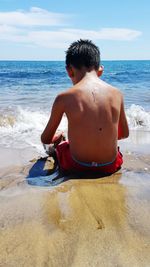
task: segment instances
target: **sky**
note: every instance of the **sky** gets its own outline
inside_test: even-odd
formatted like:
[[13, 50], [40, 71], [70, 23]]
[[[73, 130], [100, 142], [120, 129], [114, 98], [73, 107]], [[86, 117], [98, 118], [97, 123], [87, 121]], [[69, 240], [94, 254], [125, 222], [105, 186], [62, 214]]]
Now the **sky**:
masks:
[[28, 0], [24, 1], [16, 0], [0, 0], [0, 60], [65, 60], [65, 52], [70, 44], [74, 41], [80, 39], [90, 39], [100, 48], [102, 60], [150, 60], [150, 0], [128, 0], [124, 1], [118, 0], [97, 0], [93, 1], [89, 0], [78, 0], [74, 1], [68, 0], [64, 0], [60, 1], [56, 0]]

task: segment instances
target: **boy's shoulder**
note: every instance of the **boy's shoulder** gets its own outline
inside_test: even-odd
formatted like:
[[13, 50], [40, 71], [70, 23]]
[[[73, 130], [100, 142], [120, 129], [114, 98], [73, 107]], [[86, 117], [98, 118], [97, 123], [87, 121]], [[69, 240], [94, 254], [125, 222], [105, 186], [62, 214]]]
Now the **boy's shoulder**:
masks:
[[74, 94], [76, 91], [74, 87], [75, 86], [71, 87], [66, 90], [62, 92], [57, 95], [57, 98], [62, 99], [66, 98]]
[[68, 89], [67, 90], [62, 92], [57, 95], [54, 102], [55, 102], [55, 104], [59, 105], [63, 104], [67, 101], [69, 101], [70, 97], [74, 94], [74, 90], [75, 91], [73, 87], [72, 87]]
[[123, 95], [120, 89], [116, 87], [109, 84], [108, 85], [108, 90], [109, 88], [111, 92], [112, 91], [113, 94], [117, 94], [118, 96], [122, 97]]

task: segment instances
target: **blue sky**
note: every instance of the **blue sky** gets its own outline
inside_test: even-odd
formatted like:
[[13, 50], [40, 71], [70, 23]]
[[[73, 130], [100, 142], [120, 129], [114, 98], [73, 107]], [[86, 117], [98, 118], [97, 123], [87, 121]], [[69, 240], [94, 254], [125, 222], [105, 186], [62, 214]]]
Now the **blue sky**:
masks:
[[80, 38], [93, 40], [100, 48], [102, 60], [137, 59], [150, 59], [150, 0], [145, 0], [142, 1], [132, 0], [121, 1], [117, 0], [97, 0], [93, 1], [89, 0], [83, 0], [77, 1], [65, 0], [61, 1], [55, 0], [28, 0], [24, 1], [16, 0], [0, 0], [0, 60], [8, 59], [25, 60], [64, 60], [65, 56], [65, 51], [71, 42]]

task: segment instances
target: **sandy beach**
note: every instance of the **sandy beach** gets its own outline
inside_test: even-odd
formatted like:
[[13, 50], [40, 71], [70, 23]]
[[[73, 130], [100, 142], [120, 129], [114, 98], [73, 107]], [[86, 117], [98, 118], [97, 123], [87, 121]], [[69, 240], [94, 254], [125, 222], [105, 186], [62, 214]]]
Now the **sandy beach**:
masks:
[[112, 176], [96, 179], [71, 179], [60, 183], [56, 186], [41, 186], [31, 185], [27, 178], [30, 171], [35, 163], [35, 159], [31, 162], [26, 160], [31, 158], [31, 152], [21, 157], [21, 152], [16, 153], [14, 158], [10, 162], [4, 160], [6, 155], [12, 157], [12, 152], [2, 150], [4, 165], [1, 162], [0, 175], [0, 241], [0, 266], [5, 267], [12, 267], [31, 266], [42, 267], [46, 266], [55, 267], [59, 266], [68, 267], [98, 266], [144, 267], [148, 267], [150, 262], [150, 163], [150, 156], [148, 152], [144, 153], [143, 145], [139, 146], [140, 152], [134, 151], [124, 151], [124, 164], [122, 170]]

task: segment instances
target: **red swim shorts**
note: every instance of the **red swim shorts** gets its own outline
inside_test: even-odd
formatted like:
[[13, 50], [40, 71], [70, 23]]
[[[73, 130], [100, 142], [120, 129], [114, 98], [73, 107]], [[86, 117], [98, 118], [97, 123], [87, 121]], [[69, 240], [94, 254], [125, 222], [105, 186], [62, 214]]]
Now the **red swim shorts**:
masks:
[[56, 151], [57, 157], [59, 164], [60, 168], [64, 171], [84, 171], [82, 172], [92, 171], [102, 173], [111, 174], [115, 172], [120, 169], [123, 162], [123, 157], [118, 148], [118, 153], [116, 159], [111, 163], [107, 165], [101, 166], [89, 166], [91, 167], [84, 166], [75, 161], [72, 157], [70, 151], [69, 142], [65, 141], [63, 142], [61, 142], [58, 146], [57, 144]]

